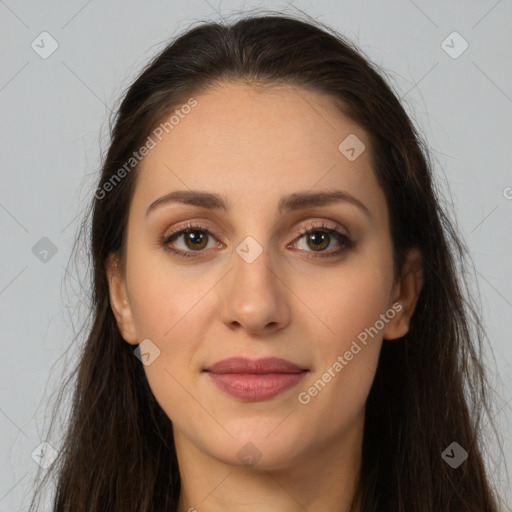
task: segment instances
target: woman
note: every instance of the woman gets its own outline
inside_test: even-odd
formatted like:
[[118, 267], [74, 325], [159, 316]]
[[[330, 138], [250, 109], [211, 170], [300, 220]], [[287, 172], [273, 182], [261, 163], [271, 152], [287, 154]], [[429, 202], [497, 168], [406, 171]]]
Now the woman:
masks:
[[197, 26], [170, 43], [147, 67], [128, 90], [119, 109], [92, 207], [91, 247], [94, 271], [93, 320], [79, 364], [69, 431], [53, 469], [59, 472], [53, 511], [300, 511], [496, 511], [498, 501], [486, 474], [479, 435], [479, 411], [489, 409], [484, 369], [476, 356], [484, 336], [457, 273], [465, 251], [438, 201], [428, 156], [418, 134], [394, 93], [374, 68], [350, 42], [317, 23], [280, 16], [247, 17], [229, 27], [213, 23]]

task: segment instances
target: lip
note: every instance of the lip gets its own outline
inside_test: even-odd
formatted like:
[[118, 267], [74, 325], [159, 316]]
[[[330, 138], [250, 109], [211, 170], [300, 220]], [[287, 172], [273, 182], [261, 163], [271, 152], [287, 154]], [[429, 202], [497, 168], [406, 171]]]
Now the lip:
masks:
[[309, 370], [301, 367], [289, 361], [275, 357], [258, 359], [254, 360], [242, 357], [233, 357], [218, 362], [202, 371], [207, 373], [218, 388], [232, 396], [247, 401], [260, 401], [272, 398], [297, 385]]
[[219, 361], [203, 370], [214, 373], [231, 374], [235, 373], [240, 374], [257, 374], [280, 373], [298, 373], [307, 369], [286, 360], [280, 358], [274, 357], [255, 359], [251, 359], [244, 357], [232, 357]]

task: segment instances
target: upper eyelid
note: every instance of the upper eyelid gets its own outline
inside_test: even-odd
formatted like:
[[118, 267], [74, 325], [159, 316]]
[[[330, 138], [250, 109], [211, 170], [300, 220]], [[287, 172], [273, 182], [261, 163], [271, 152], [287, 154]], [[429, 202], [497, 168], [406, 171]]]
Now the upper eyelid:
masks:
[[[169, 231], [169, 235], [178, 233], [185, 230], [189, 229], [190, 226], [195, 229], [202, 229], [210, 231], [213, 234], [218, 230], [209, 220], [202, 220], [184, 221], [184, 223], [179, 223], [178, 226]], [[348, 235], [348, 230], [335, 221], [327, 219], [320, 219], [305, 221], [306, 223], [299, 230], [299, 232], [312, 228], [329, 228], [343, 231], [347, 231], [347, 237]]]
[[164, 240], [173, 236], [181, 235], [189, 229], [203, 230], [217, 237], [216, 230], [208, 223], [204, 221], [187, 221], [185, 224], [173, 229], [168, 232], [165, 232], [164, 237], [163, 235]]

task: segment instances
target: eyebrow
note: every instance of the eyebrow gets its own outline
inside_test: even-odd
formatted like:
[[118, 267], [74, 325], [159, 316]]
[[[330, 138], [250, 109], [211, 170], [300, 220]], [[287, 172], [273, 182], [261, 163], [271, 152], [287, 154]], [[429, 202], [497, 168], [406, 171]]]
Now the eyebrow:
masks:
[[[357, 207], [361, 210], [373, 221], [373, 217], [365, 204], [348, 192], [341, 190], [336, 190], [332, 191], [310, 192], [309, 191], [293, 193], [282, 197], [278, 204], [278, 210], [280, 214], [289, 211], [294, 211], [311, 207], [325, 206], [331, 204], [341, 202], [347, 202]], [[202, 207], [207, 209], [229, 211], [229, 203], [220, 195], [213, 193], [191, 190], [177, 190], [169, 193], [159, 198], [150, 204], [146, 212], [146, 216], [165, 205], [173, 203], [178, 203]]]

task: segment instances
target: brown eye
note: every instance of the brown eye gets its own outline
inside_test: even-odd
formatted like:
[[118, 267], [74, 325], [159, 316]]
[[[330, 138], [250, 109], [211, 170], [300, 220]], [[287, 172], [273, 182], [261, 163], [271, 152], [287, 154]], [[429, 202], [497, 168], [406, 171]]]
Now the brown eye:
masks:
[[[355, 245], [353, 241], [348, 236], [335, 229], [324, 224], [320, 226], [311, 226], [301, 231], [300, 236], [288, 247], [298, 249], [304, 253], [304, 257], [311, 258], [334, 257], [340, 255]], [[325, 250], [333, 244], [335, 247], [331, 250]], [[338, 246], [336, 249], [336, 241]]]
[[[198, 256], [208, 248], [220, 247], [220, 243], [216, 241], [215, 236], [205, 226], [199, 225], [188, 224], [184, 228], [173, 233], [164, 238], [161, 243], [166, 250], [177, 256], [184, 257], [193, 257]], [[210, 242], [210, 247], [208, 246]]]

